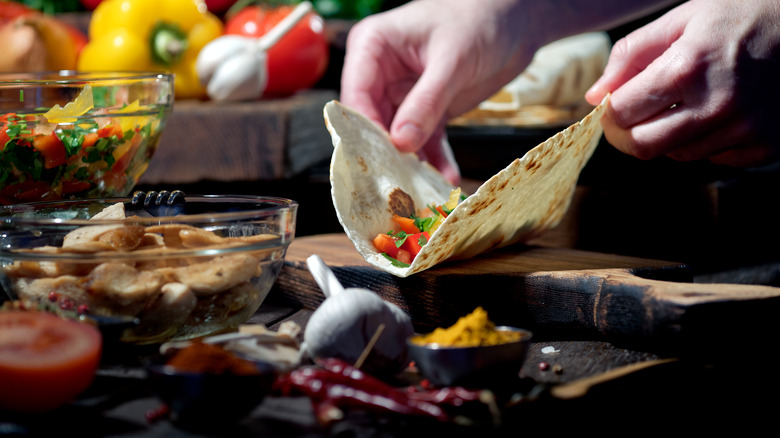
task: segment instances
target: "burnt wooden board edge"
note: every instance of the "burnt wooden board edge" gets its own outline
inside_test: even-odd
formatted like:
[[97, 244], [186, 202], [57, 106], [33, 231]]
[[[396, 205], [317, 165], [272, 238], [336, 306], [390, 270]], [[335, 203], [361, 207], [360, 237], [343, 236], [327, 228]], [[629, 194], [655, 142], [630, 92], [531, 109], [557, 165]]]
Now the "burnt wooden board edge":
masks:
[[[416, 330], [422, 332], [449, 325], [478, 306], [485, 308], [493, 321], [500, 325], [514, 325], [534, 330], [575, 333], [612, 339], [658, 343], [671, 348], [681, 345], [718, 349], [716, 338], [730, 339], [776, 333], [773, 315], [780, 309], [780, 288], [760, 286], [691, 283], [689, 267], [678, 263], [623, 257], [580, 251], [543, 248], [525, 248], [520, 250], [547, 257], [561, 256], [613, 262], [600, 269], [581, 264], [584, 269], [576, 269], [570, 258], [563, 265], [572, 268], [554, 271], [499, 271], [488, 269], [464, 269], [464, 265], [452, 264], [404, 278], [397, 277], [368, 265], [351, 245], [344, 247], [346, 236], [326, 235], [301, 238], [296, 246], [291, 246], [274, 288], [275, 294], [314, 310], [325, 298], [308, 270], [305, 259], [315, 253], [323, 257], [344, 287], [360, 287], [374, 291], [384, 299], [399, 306], [411, 316]], [[486, 257], [517, 257], [516, 249], [506, 251], [509, 255], [495, 254]]]
[[[371, 290], [405, 310], [422, 329], [451, 323], [480, 305], [489, 310], [497, 324], [532, 324], [539, 322], [594, 327], [590, 317], [577, 309], [590, 304], [570, 299], [546, 310], [543, 302], [524, 292], [538, 290], [546, 281], [537, 276], [539, 272], [568, 272], [566, 281], [582, 279], [578, 271], [600, 267], [625, 270], [647, 278], [683, 281], [689, 281], [691, 277], [688, 267], [679, 263], [619, 256], [567, 249], [532, 247], [505, 248], [467, 262], [451, 262], [403, 279], [368, 265], [343, 233], [297, 238], [287, 251], [284, 265], [275, 284], [275, 297], [280, 295], [313, 310], [324, 300], [324, 296], [308, 270], [306, 260], [311, 254], [318, 254], [328, 264], [345, 287], [359, 287]], [[533, 290], [526, 284], [533, 273], [537, 286]], [[597, 285], [580, 284], [580, 288], [595, 290]], [[546, 311], [539, 314], [533, 307]], [[521, 265], [523, 269], [512, 269]], [[517, 309], [530, 309], [524, 312]]]

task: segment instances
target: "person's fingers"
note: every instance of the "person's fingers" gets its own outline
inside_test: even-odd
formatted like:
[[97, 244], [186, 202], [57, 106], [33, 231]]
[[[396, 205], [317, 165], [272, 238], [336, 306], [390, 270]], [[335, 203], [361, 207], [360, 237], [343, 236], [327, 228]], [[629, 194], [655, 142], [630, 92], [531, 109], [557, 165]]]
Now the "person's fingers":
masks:
[[435, 49], [431, 49], [433, 59], [426, 60], [426, 67], [419, 79], [409, 91], [405, 98], [398, 108], [390, 128], [391, 138], [394, 144], [402, 151], [417, 151], [427, 142], [437, 128], [442, 122], [453, 95], [453, 91], [461, 88], [456, 74], [454, 74], [456, 60], [447, 53], [435, 53]]
[[778, 160], [778, 151], [765, 143], [754, 143], [750, 144], [737, 146], [715, 155], [708, 158], [714, 164], [738, 167], [757, 167], [772, 164]]
[[446, 136], [446, 132], [443, 125], [440, 125], [422, 149], [418, 151], [418, 155], [421, 159], [426, 161], [441, 172], [445, 179], [455, 186], [460, 185], [461, 174], [452, 149]]
[[616, 122], [614, 116], [616, 112], [611, 106], [611, 100], [602, 121], [605, 137], [610, 144], [623, 152], [641, 159], [649, 159], [668, 154], [685, 147], [695, 140], [703, 137], [717, 126], [718, 121], [714, 119], [702, 120], [701, 115], [697, 108], [680, 106], [668, 109], [652, 118], [627, 128]]
[[753, 167], [769, 164], [780, 157], [780, 151], [761, 141], [753, 124], [747, 119], [742, 118], [710, 124], [697, 124], [695, 114], [691, 111], [679, 111], [675, 113], [673, 109], [654, 119], [627, 129], [617, 126], [607, 113], [602, 120], [607, 141], [621, 151], [642, 159], [650, 159], [665, 155], [677, 161], [690, 161], [708, 159], [715, 164], [739, 167]]
[[[609, 93], [613, 93], [612, 100], [618, 99], [616, 109], [623, 111], [618, 119], [622, 124], [627, 123], [632, 124], [645, 119], [679, 101], [680, 96], [667, 96], [669, 89], [663, 85], [669, 85], [661, 79], [655, 80], [653, 74], [661, 73], [665, 75], [671, 73], [666, 68], [667, 64], [676, 60], [659, 60], [680, 37], [684, 29], [684, 23], [679, 14], [670, 15], [668, 14], [638, 29], [616, 42], [611, 51], [608, 63], [603, 74], [586, 93], [586, 100], [590, 103], [596, 105]], [[637, 98], [644, 100], [641, 104], [630, 106], [620, 102], [621, 96], [615, 96], [617, 90], [621, 90], [629, 102]], [[630, 88], [621, 89], [631, 83]]]
[[706, 132], [698, 138], [687, 141], [677, 148], [667, 154], [669, 157], [679, 161], [690, 161], [704, 159], [718, 154], [740, 144], [753, 144], [758, 141], [758, 137], [753, 125], [746, 119], [740, 118], [719, 124], [716, 128]]
[[[341, 81], [340, 100], [367, 117], [378, 122], [382, 122], [379, 112], [374, 103], [382, 100], [377, 99], [378, 82], [376, 78], [380, 76], [380, 65], [373, 52], [367, 48], [365, 37], [370, 39], [370, 35], [362, 36], [358, 24], [353, 27], [348, 35], [344, 65]], [[360, 67], [352, 65], [360, 61]]]

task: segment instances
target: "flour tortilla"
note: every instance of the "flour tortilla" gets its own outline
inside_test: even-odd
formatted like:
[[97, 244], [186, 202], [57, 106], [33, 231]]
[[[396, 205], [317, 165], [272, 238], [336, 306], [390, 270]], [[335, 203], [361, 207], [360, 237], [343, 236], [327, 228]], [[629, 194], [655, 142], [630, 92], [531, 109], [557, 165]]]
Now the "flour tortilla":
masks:
[[458, 205], [435, 232], [409, 267], [397, 267], [373, 247], [372, 240], [377, 234], [389, 232], [395, 227], [388, 201], [389, 194], [399, 188], [411, 196], [417, 209], [446, 202], [453, 187], [437, 170], [414, 154], [399, 152], [391, 142], [386, 129], [335, 100], [324, 106], [324, 117], [334, 145], [330, 170], [331, 192], [337, 216], [348, 237], [369, 264], [399, 277], [406, 277], [430, 268], [448, 260], [467, 259], [494, 249], [529, 240], [558, 225], [568, 208], [581, 171], [593, 153], [602, 135], [601, 118], [607, 104], [606, 99], [584, 118], [526, 153], [487, 181], [473, 194]]
[[606, 32], [590, 32], [567, 37], [553, 42], [537, 50], [530, 64], [522, 73], [503, 87], [501, 91], [480, 104], [479, 109], [493, 111], [516, 111], [528, 106], [543, 105], [558, 108], [576, 106], [584, 101], [584, 94], [602, 74], [607, 63], [611, 48], [611, 42]]
[[562, 128], [580, 120], [594, 108], [584, 100], [585, 93], [602, 74], [607, 63], [612, 44], [607, 32], [591, 32], [571, 36], [555, 41], [538, 49], [532, 60], [525, 70], [494, 95], [482, 102], [475, 108], [449, 121], [450, 126], [509, 126], [525, 128]]

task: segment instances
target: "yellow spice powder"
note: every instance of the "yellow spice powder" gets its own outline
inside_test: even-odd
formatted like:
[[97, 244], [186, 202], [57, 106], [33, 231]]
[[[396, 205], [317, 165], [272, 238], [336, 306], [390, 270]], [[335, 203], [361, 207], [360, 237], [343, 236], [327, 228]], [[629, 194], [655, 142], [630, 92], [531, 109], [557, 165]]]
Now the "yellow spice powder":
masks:
[[496, 330], [495, 325], [488, 317], [487, 313], [482, 307], [477, 307], [473, 312], [460, 318], [455, 324], [448, 328], [437, 328], [431, 333], [414, 337], [411, 341], [419, 345], [428, 344], [436, 344], [446, 347], [466, 347], [494, 345], [518, 340], [523, 334], [514, 331]]

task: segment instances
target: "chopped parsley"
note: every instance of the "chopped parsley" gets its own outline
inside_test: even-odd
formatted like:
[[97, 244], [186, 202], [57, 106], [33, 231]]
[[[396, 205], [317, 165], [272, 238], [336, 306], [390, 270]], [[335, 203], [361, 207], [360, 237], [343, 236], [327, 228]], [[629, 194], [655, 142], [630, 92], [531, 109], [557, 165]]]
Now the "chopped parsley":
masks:
[[399, 261], [396, 259], [390, 256], [386, 253], [382, 253], [383, 256], [391, 262], [392, 266], [403, 268], [408, 268], [410, 265]]

